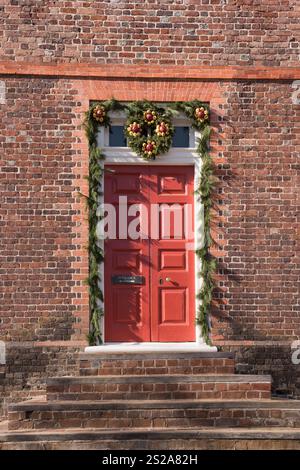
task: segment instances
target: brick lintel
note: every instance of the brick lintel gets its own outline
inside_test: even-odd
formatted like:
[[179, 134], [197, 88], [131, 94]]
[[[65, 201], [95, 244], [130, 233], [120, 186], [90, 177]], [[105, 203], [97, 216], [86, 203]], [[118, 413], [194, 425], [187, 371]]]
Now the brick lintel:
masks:
[[300, 67], [240, 66], [183, 66], [143, 65], [105, 64], [101, 65], [77, 63], [51, 64], [40, 64], [12, 61], [0, 62], [0, 75], [52, 77], [89, 78], [102, 78], [111, 79], [115, 78], [134, 79], [154, 79], [213, 80], [293, 80], [300, 79]]

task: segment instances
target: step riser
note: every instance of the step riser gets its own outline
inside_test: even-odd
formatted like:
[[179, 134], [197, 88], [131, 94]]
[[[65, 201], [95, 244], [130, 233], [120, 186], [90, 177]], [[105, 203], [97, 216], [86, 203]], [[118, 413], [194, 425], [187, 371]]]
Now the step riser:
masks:
[[272, 427], [276, 426], [285, 427], [300, 427], [300, 410], [260, 409], [221, 409], [196, 409], [172, 409], [98, 410], [50, 411], [38, 411], [28, 412], [18, 411], [9, 413], [9, 430], [26, 429], [48, 429], [52, 428], [59, 429], [82, 428], [117, 429], [126, 428], [171, 428], [228, 427], [240, 427], [263, 426]]
[[99, 383], [47, 385], [47, 401], [68, 400], [87, 400], [91, 401], [98, 400], [156, 400], [189, 399], [269, 399], [271, 395], [271, 385], [268, 383], [218, 383], [214, 382], [202, 383], [193, 382], [189, 383]]
[[186, 374], [188, 375], [212, 373], [217, 374], [233, 374], [235, 368], [233, 359], [227, 358], [215, 359], [217, 358], [196, 359], [193, 358], [189, 359], [168, 359], [138, 360], [126, 359], [122, 360], [114, 359], [109, 360], [105, 359], [86, 359], [80, 361], [80, 376], [107, 375], [141, 375], [164, 374], [168, 375], [177, 374]]

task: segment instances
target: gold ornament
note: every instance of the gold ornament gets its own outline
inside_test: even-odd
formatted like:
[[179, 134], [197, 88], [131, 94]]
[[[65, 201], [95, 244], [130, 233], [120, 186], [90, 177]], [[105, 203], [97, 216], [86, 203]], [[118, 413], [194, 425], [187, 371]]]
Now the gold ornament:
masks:
[[158, 136], [163, 137], [169, 134], [169, 125], [164, 122], [160, 122], [156, 127], [155, 131]]
[[144, 119], [147, 124], [150, 125], [154, 123], [156, 121], [157, 117], [155, 113], [155, 112], [150, 109], [148, 109], [148, 110], [144, 112]]
[[208, 119], [208, 110], [203, 107], [199, 107], [195, 109], [194, 115], [197, 121], [199, 121], [201, 123]]
[[103, 123], [105, 118], [106, 112], [104, 107], [100, 105], [98, 105], [93, 108], [93, 118], [98, 122]]
[[148, 139], [146, 143], [145, 141], [142, 146], [143, 153], [150, 158], [152, 156], [156, 153], [156, 143], [153, 141], [149, 140]]
[[139, 136], [141, 134], [142, 130], [140, 123], [134, 122], [128, 126], [127, 129], [128, 132], [130, 136], [135, 137]]

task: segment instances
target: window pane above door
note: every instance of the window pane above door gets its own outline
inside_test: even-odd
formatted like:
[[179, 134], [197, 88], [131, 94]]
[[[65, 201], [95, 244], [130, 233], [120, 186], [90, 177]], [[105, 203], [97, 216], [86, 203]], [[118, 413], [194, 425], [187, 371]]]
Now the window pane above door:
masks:
[[112, 147], [127, 147], [127, 142], [124, 133], [124, 126], [112, 125], [109, 129], [109, 146]]
[[[126, 137], [124, 133], [124, 125], [110, 125], [108, 131], [108, 147], [121, 147], [125, 148], [129, 146], [127, 146], [127, 141]], [[190, 136], [190, 126], [174, 126], [174, 132], [172, 140], [172, 146], [170, 147], [177, 148], [187, 148], [191, 147]]]
[[190, 130], [188, 126], [175, 126], [174, 129], [174, 133], [173, 137], [172, 146], [178, 148], [186, 148], [190, 147], [189, 130]]

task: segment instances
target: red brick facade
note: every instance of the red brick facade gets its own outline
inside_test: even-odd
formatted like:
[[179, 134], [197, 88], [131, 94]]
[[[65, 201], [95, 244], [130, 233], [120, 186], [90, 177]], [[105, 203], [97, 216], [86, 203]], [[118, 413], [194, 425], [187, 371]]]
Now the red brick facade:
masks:
[[143, 2], [138, 0], [130, 1], [112, 0], [62, 1], [48, 0], [41, 3], [34, 0], [2, 0], [1, 5], [1, 55], [4, 60], [41, 61], [49, 63], [58, 62], [83, 62], [105, 64], [130, 64], [213, 65], [244, 65], [299, 66], [299, 40], [296, 27], [299, 17], [299, 3], [295, 0], [270, 0], [263, 2], [252, 0], [150, 0]]
[[[292, 101], [293, 79], [299, 79], [299, 48], [296, 27], [300, 8], [296, 1], [242, 2], [204, 0], [136, 2], [107, 1], [103, 2], [51, 1], [44, 2], [4, 0], [0, 9], [0, 80], [5, 83], [5, 98], [0, 102], [1, 196], [1, 225], [0, 338], [9, 341], [67, 341], [84, 341], [88, 330], [88, 292], [84, 282], [88, 267], [86, 247], [88, 233], [84, 203], [77, 192], [87, 193], [88, 152], [87, 144], [81, 124], [90, 100], [114, 97], [121, 100], [148, 99], [162, 101], [201, 99], [210, 103], [213, 129], [212, 150], [220, 182], [215, 194], [216, 214], [215, 234], [220, 246], [214, 253], [219, 258], [218, 285], [215, 292], [212, 325], [214, 342], [228, 349], [244, 352], [248, 359], [248, 365], [241, 359], [242, 367], [261, 372], [283, 371], [276, 383], [278, 387], [299, 394], [299, 389], [288, 374], [290, 342], [300, 336], [299, 275], [299, 129], [300, 105]], [[271, 360], [276, 345], [283, 351], [276, 363]]]
[[142, 98], [146, 92], [148, 99], [163, 100], [199, 98], [210, 102], [215, 132], [211, 144], [220, 180], [217, 199], [219, 225], [216, 235], [220, 243], [220, 249], [216, 254], [219, 258], [219, 287], [216, 293], [213, 329], [216, 340], [291, 340], [299, 337], [300, 325], [298, 294], [299, 268], [296, 245], [297, 219], [298, 144], [297, 126], [299, 107], [291, 102], [292, 87], [290, 83], [266, 82], [161, 82], [156, 85], [152, 81], [100, 80], [17, 78], [7, 77], [6, 82], [6, 104], [0, 107], [4, 126], [2, 141], [6, 156], [1, 168], [4, 203], [3, 207], [2, 268], [3, 289], [1, 307], [1, 330], [4, 338], [16, 340], [57, 340], [84, 339], [87, 331], [88, 303], [87, 288], [82, 283], [87, 273], [87, 256], [84, 247], [87, 235], [86, 218], [83, 202], [77, 196], [78, 189], [83, 193], [88, 189], [84, 177], [87, 173], [87, 147], [81, 124], [82, 116], [90, 99], [102, 99], [113, 95], [120, 99], [127, 100]]

